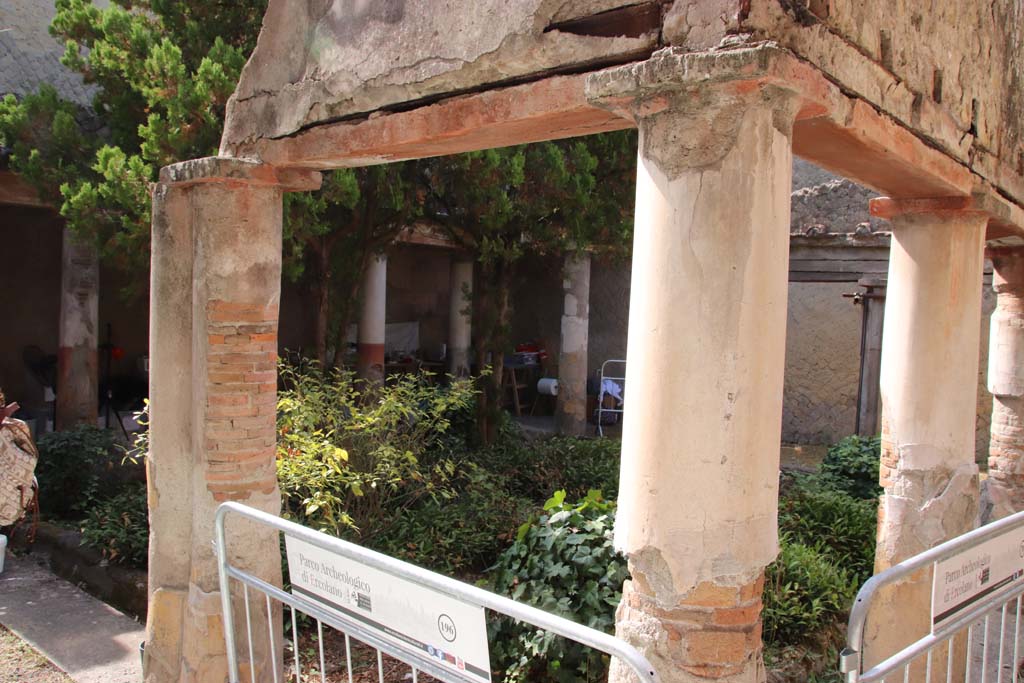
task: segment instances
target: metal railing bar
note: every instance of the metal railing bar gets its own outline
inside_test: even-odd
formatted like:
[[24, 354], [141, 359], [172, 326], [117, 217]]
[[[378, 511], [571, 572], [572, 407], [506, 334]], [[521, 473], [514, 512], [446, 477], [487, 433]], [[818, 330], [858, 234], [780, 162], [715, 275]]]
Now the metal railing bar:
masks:
[[954, 660], [954, 650], [956, 634], [954, 634], [947, 642], [947, 666], [946, 683], [952, 683]]
[[349, 634], [345, 632], [346, 654], [346, 670], [349, 683], [353, 683], [353, 676], [351, 656], [351, 642]]
[[351, 621], [343, 615], [327, 612], [314, 603], [298, 595], [290, 594], [258, 578], [231, 566], [228, 570], [232, 578], [249, 583], [253, 587], [263, 591], [266, 595], [290, 606], [298, 608], [303, 613], [320, 620], [344, 633], [354, 635], [357, 639], [410, 665], [415, 662], [422, 670], [441, 680], [450, 681], [454, 679], [468, 683], [478, 683], [476, 680], [460, 673], [443, 667], [438, 663], [431, 661], [427, 655], [403, 651], [393, 644], [378, 637], [357, 622]]
[[[986, 612], [992, 612], [991, 604], [985, 604], [972, 610], [949, 622], [934, 634], [928, 634], [864, 672], [854, 680], [866, 683], [877, 680], [939, 644], [969, 624], [973, 632], [973, 624]], [[1024, 585], [1012, 585], [993, 595], [992, 603], [998, 603], [1012, 600], [1024, 591]], [[968, 643], [972, 642], [969, 635]]]
[[248, 649], [250, 662], [251, 683], [256, 683], [255, 675], [256, 676], [254, 663], [254, 652], [252, 638], [252, 628], [250, 612], [250, 605], [247, 585], [243, 583], [243, 599], [245, 603], [245, 609], [247, 628]]
[[[536, 608], [403, 562], [382, 554], [282, 519], [268, 513], [233, 502], [224, 502], [218, 508], [215, 520], [219, 554], [223, 554], [222, 567], [237, 578], [243, 573], [227, 564], [224, 525], [227, 514], [232, 513], [258, 521], [317, 547], [360, 562], [389, 574], [410, 580], [456, 599], [490, 609], [617, 657], [637, 674], [640, 680], [658, 683], [657, 673], [643, 655], [633, 647], [611, 636], [580, 625], [572, 621]], [[273, 589], [283, 595], [290, 595]]]
[[[274, 636], [273, 612], [269, 594], [264, 591], [266, 599], [267, 614], [268, 620], [268, 630], [270, 642], [270, 652], [272, 656], [270, 667], [273, 673], [274, 682], [279, 683], [278, 669], [273, 660], [277, 653]], [[250, 665], [255, 669], [255, 662], [251, 662]]]
[[326, 668], [324, 652], [323, 629], [323, 624], [321, 620], [317, 619], [320, 670], [321, 683], [326, 683]]
[[1002, 672], [1004, 660], [1005, 633], [1006, 629], [1006, 625], [1007, 607], [1008, 603], [1004, 603], [1001, 610], [1000, 627], [999, 650], [997, 661], [998, 663], [996, 683], [1002, 683]]
[[378, 648], [377, 653], [378, 679], [380, 683], [384, 683], [383, 658], [382, 652]]
[[990, 622], [990, 613], [985, 615], [984, 620], [982, 667], [981, 672], [981, 683], [986, 683], [988, 664], [988, 651]]
[[933, 650], [928, 650], [926, 657], [926, 683], [931, 683], [932, 665], [932, 654]]
[[971, 623], [968, 628], [967, 634], [966, 651], [967, 653], [965, 669], [965, 681], [970, 681], [972, 677], [970, 677], [972, 666], [972, 648], [974, 627], [974, 623]]
[[1014, 623], [1013, 667], [1013, 671], [1011, 679], [1011, 683], [1016, 683], [1018, 672], [1017, 670], [1020, 662], [1019, 653], [1020, 632], [1021, 608], [1021, 596], [1017, 596]]
[[293, 654], [296, 683], [302, 683], [301, 679], [300, 656], [298, 641], [298, 628], [296, 620], [295, 608], [292, 605], [291, 610], [291, 617], [293, 637]]

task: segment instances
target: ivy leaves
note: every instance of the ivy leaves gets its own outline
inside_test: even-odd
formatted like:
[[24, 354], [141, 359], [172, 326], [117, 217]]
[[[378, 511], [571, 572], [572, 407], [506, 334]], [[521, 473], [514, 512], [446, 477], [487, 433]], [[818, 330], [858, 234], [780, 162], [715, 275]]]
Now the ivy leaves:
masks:
[[[612, 539], [615, 504], [604, 500], [600, 491], [592, 490], [580, 501], [566, 504], [566, 492], [560, 489], [545, 503], [544, 514], [520, 527], [515, 544], [504, 552], [492, 570], [494, 589], [515, 599], [609, 633], [614, 629], [614, 610], [621, 599], [621, 587], [628, 574], [625, 559], [614, 550]], [[539, 680], [556, 681], [600, 680], [608, 664], [605, 656], [579, 645], [506, 619], [493, 620], [489, 628], [495, 660], [505, 671], [505, 683]]]

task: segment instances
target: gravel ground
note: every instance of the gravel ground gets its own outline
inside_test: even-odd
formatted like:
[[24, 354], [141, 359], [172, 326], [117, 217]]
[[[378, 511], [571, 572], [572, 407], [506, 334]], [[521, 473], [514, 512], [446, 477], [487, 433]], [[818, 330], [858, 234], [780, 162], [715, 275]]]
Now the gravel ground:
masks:
[[0, 625], [0, 681], [24, 683], [73, 683], [72, 679], [54, 666], [49, 661], [16, 635]]

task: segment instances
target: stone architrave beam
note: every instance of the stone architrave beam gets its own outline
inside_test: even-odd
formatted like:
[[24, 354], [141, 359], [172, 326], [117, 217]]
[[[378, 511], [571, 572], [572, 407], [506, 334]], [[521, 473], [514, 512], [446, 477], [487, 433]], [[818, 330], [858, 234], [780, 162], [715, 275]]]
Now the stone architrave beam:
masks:
[[[891, 220], [892, 238], [885, 311], [880, 382], [882, 405], [881, 497], [875, 567], [876, 573], [970, 529], [976, 525], [978, 509], [978, 471], [975, 462], [975, 425], [985, 227], [988, 215], [957, 198], [897, 200], [885, 198], [871, 201], [871, 214]], [[866, 634], [865, 665], [870, 667], [930, 631], [931, 575], [925, 572], [882, 591], [870, 615]], [[924, 681], [924, 662], [910, 670], [910, 681]], [[932, 670], [932, 679], [945, 679], [945, 656]], [[957, 668], [963, 665], [963, 651], [954, 657]]]
[[[150, 512], [149, 597], [144, 673], [146, 683], [223, 683], [227, 672], [217, 568], [212, 541], [215, 509], [222, 501], [235, 500], [275, 514], [281, 509], [275, 466], [276, 357], [281, 268], [282, 194], [286, 188], [314, 189], [319, 173], [284, 172], [253, 162], [217, 158], [195, 160], [164, 168], [153, 193], [150, 344], [152, 371], [150, 381], [150, 450], [147, 462]], [[281, 570], [277, 535], [239, 521], [228, 528], [231, 563], [279, 586]], [[244, 680], [254, 667], [257, 680], [270, 680], [271, 669], [281, 667], [281, 635], [271, 649], [266, 628], [254, 630], [253, 659], [242, 662]], [[264, 602], [254, 597], [249, 607], [256, 623], [268, 623]], [[270, 622], [281, 626], [279, 609]], [[244, 626], [235, 636], [245, 642]]]
[[[587, 87], [595, 102], [636, 120], [640, 138], [626, 384], [631, 392], [623, 430], [621, 483], [615, 543], [627, 556], [631, 572], [617, 616], [617, 634], [644, 651], [666, 683], [716, 680], [734, 683], [763, 682], [765, 673], [761, 657], [761, 599], [765, 567], [777, 554], [778, 471], [784, 371], [793, 122], [801, 106], [797, 94], [770, 83], [749, 84], [762, 68], [756, 54], [723, 56], [711, 73], [688, 64], [685, 54], [659, 53], [664, 59], [597, 74]], [[631, 675], [616, 667], [612, 680], [627, 681]]]

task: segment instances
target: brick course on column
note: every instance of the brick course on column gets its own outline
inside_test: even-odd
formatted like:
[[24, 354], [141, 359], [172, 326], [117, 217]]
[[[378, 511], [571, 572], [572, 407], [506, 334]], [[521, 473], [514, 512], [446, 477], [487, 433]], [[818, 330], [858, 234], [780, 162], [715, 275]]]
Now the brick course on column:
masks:
[[208, 489], [216, 501], [245, 500], [254, 491], [269, 495], [276, 487], [276, 471], [266, 464], [274, 461], [275, 435], [277, 335], [278, 307], [213, 300], [207, 304], [207, 332], [208, 350], [206, 384], [207, 398], [205, 445], [207, 452], [206, 480]]
[[989, 350], [988, 387], [993, 396], [993, 401], [988, 463], [988, 477], [984, 484], [982, 519], [986, 523], [1024, 510], [1024, 246], [990, 249], [997, 302], [991, 320]]

